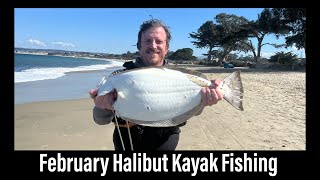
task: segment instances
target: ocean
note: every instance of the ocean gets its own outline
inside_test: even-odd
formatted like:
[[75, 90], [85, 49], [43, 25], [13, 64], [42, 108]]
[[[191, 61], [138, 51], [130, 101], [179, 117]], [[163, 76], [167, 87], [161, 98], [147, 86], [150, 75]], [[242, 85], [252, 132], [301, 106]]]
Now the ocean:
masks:
[[20, 54], [14, 54], [14, 98], [15, 104], [19, 104], [42, 101], [65, 100], [87, 98], [89, 97], [89, 90], [96, 88], [96, 86], [104, 76], [108, 75], [113, 71], [124, 67], [122, 67], [123, 62], [115, 60], [92, 59], [86, 58], [67, 57], [42, 55]]

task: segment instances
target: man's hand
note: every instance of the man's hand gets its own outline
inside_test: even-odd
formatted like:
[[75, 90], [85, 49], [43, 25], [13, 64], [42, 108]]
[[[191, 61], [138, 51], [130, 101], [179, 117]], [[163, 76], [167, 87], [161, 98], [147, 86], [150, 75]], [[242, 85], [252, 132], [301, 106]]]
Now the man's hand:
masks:
[[112, 91], [103, 96], [97, 96], [98, 91], [97, 89], [93, 89], [89, 91], [91, 97], [94, 101], [96, 107], [103, 109], [114, 110], [114, 108], [112, 106], [114, 102], [116, 99], [116, 92], [114, 91]]
[[217, 80], [211, 80], [214, 86], [213, 86], [214, 88], [212, 89], [208, 87], [203, 87], [201, 92], [202, 98], [203, 101], [205, 106], [211, 106], [219, 101], [223, 99], [223, 94], [219, 92], [216, 88], [218, 87], [221, 82], [219, 79], [215, 79]]

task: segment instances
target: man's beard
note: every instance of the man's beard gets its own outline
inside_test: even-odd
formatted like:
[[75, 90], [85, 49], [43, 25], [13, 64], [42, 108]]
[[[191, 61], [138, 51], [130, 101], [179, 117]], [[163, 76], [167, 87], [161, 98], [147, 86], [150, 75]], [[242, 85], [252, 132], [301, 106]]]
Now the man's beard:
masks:
[[141, 58], [144, 60], [145, 65], [152, 66], [157, 65], [162, 62], [163, 58], [162, 56], [161, 58], [161, 51], [157, 51], [157, 50], [155, 51], [151, 49], [148, 49], [145, 54], [146, 55]]

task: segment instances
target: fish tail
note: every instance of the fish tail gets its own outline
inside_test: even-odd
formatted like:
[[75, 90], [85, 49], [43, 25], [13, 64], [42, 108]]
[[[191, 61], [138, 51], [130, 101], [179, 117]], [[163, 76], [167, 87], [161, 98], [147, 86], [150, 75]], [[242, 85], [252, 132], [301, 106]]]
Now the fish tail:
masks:
[[233, 73], [225, 78], [218, 87], [218, 90], [224, 94], [224, 99], [234, 107], [239, 110], [243, 111], [244, 110], [243, 105], [243, 96], [244, 92], [242, 83], [240, 75], [240, 70], [234, 72]]

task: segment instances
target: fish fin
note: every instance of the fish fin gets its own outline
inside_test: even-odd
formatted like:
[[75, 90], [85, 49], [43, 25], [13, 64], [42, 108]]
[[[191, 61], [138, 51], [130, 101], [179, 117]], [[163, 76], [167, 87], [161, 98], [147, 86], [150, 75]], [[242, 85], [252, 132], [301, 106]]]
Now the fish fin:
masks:
[[186, 74], [187, 77], [193, 82], [198, 85], [202, 87], [205, 87], [210, 86], [211, 82], [204, 74], [198, 71], [193, 70], [189, 69], [174, 67], [169, 67], [171, 68], [167, 68], [169, 69], [181, 72], [185, 74]]
[[190, 74], [185, 74], [189, 79], [190, 80], [194, 83], [198, 85], [199, 86], [203, 87], [207, 87], [211, 85], [212, 84], [211, 81], [207, 80], [208, 79], [201, 78], [201, 77]]
[[144, 67], [132, 69], [127, 70], [123, 69], [117, 70], [110, 74], [110, 76], [112, 75], [116, 75], [131, 72], [136, 71], [140, 71], [146, 69], [161, 69], [165, 71], [167, 69], [178, 71], [187, 74], [189, 74], [200, 77], [207, 80], [209, 79], [202, 73], [201, 72], [189, 69], [175, 67], [155, 66], [151, 66], [149, 67]]
[[206, 76], [202, 73], [201, 72], [189, 69], [182, 68], [178, 67], [171, 67], [167, 69], [169, 69], [179, 71], [183, 73], [194, 75], [202, 78], [208, 80], [207, 76]]
[[170, 119], [163, 120], [157, 121], [145, 121], [132, 119], [124, 117], [121, 117], [122, 119], [133, 122], [134, 123], [139, 125], [155, 127], [170, 127], [179, 125], [185, 122], [196, 114], [201, 110], [202, 110], [204, 106], [202, 102], [201, 103], [185, 113], [178, 116], [174, 117]]
[[115, 75], [124, 73], [126, 69], [120, 69], [113, 71], [108, 77]]
[[224, 99], [234, 107], [239, 110], [243, 111], [244, 110], [243, 105], [243, 97], [244, 91], [240, 75], [240, 70], [234, 72], [233, 73], [225, 78], [218, 87], [217, 87], [220, 92], [224, 94]]

